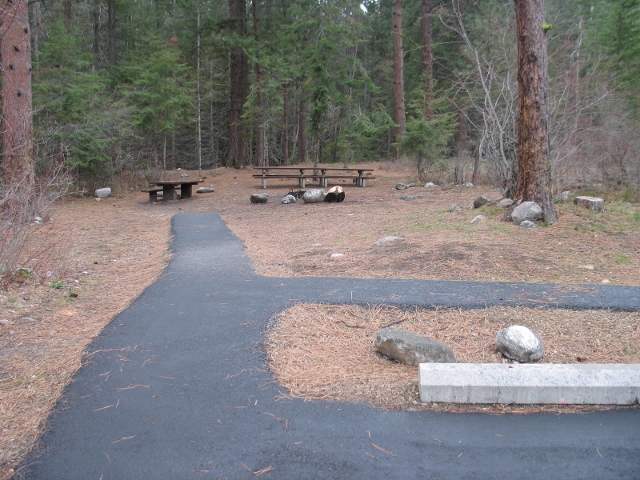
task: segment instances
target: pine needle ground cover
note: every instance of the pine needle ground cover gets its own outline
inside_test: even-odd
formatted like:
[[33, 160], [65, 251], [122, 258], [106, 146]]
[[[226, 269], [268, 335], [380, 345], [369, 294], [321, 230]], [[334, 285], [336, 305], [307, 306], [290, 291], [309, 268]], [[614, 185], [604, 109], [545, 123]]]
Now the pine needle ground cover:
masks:
[[[397, 191], [394, 185], [414, 181], [412, 168], [399, 164], [376, 164], [375, 179], [362, 188], [345, 184], [346, 199], [343, 203], [282, 205], [279, 200], [289, 191], [299, 189], [289, 181], [272, 181], [266, 191], [271, 197], [267, 204], [250, 204], [249, 195], [263, 192], [251, 169], [206, 171], [203, 186], [214, 186], [215, 194], [195, 195], [192, 200], [150, 204], [146, 193], [131, 191], [98, 201], [92, 198], [79, 198], [58, 202], [47, 221], [33, 229], [32, 248], [56, 240], [56, 263], [64, 262], [66, 275], [55, 279], [26, 280], [0, 293], [0, 479], [12, 476], [12, 470], [35, 444], [55, 403], [82, 363], [91, 361], [90, 343], [108, 323], [161, 274], [170, 257], [170, 217], [181, 212], [218, 212], [244, 244], [258, 275], [293, 277], [307, 276], [570, 283], [640, 285], [640, 206], [623, 201], [607, 201], [605, 213], [599, 214], [560, 203], [558, 224], [526, 231], [500, 220], [503, 212], [492, 206], [472, 211], [468, 207], [480, 194], [496, 200], [498, 196], [494, 189], [444, 186]], [[544, 310], [430, 311], [399, 312], [384, 306], [372, 306], [370, 311], [353, 306], [299, 305], [282, 314], [282, 320], [265, 333], [265, 347], [284, 395], [368, 402], [384, 408], [416, 408], [417, 388], [406, 379], [417, 374], [377, 357], [371, 350], [377, 326], [389, 321], [390, 312], [401, 327], [455, 340], [454, 349], [460, 361], [496, 361], [490, 342], [500, 326], [514, 320], [540, 330], [548, 354], [544, 361], [638, 362], [638, 313], [584, 312]], [[323, 357], [321, 384], [309, 386], [309, 392], [298, 389], [305, 376], [317, 377], [318, 365], [295, 365], [296, 350], [313, 350], [309, 361]], [[329, 352], [318, 336], [346, 346]], [[385, 236], [401, 237], [395, 242], [378, 246], [373, 243]], [[469, 222], [480, 213], [488, 219], [476, 225]], [[462, 211], [449, 212], [454, 203], [464, 207]], [[336, 354], [339, 349], [352, 356], [346, 359]], [[318, 325], [318, 332], [309, 332], [308, 325]], [[363, 371], [343, 368], [346, 363]], [[283, 338], [293, 350], [283, 348]], [[169, 173], [177, 178], [185, 171]], [[346, 324], [367, 327], [350, 329]], [[302, 320], [308, 330], [297, 327]], [[377, 386], [384, 379], [385, 390]], [[419, 198], [404, 200], [408, 194]], [[198, 172], [187, 172], [193, 179]]]

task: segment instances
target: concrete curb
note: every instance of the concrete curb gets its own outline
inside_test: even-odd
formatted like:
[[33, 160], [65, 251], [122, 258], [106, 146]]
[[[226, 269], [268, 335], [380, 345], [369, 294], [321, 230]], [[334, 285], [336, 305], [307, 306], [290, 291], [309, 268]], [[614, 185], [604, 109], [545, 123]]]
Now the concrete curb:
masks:
[[640, 400], [640, 364], [463, 364], [421, 363], [419, 370], [419, 384], [421, 401], [425, 403], [434, 402], [485, 404], [569, 404], [624, 405], [637, 404]]

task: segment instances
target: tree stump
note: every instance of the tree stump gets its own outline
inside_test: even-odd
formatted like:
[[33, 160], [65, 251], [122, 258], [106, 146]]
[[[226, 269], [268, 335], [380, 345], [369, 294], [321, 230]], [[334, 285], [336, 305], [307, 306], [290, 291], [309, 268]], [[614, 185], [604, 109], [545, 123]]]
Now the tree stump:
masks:
[[604, 201], [602, 198], [585, 196], [579, 196], [574, 199], [574, 204], [591, 210], [600, 212], [604, 212]]

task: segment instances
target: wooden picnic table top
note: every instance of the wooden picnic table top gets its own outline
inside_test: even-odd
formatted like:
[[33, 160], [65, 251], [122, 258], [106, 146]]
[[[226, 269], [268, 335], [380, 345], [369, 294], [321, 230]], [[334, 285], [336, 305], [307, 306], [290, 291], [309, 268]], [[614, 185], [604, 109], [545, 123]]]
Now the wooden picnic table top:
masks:
[[165, 186], [165, 185], [169, 186], [186, 185], [194, 185], [199, 183], [203, 180], [180, 179], [178, 180], [162, 180], [150, 181], [149, 183], [153, 185]]
[[302, 171], [309, 170], [319, 170], [323, 172], [330, 171], [340, 171], [347, 172], [356, 171], [361, 172], [372, 171], [376, 170], [374, 168], [352, 167], [345, 167], [309, 166], [298, 166], [294, 165], [292, 166], [253, 166], [254, 170], [255, 169], [266, 171], [273, 170], [298, 170]]

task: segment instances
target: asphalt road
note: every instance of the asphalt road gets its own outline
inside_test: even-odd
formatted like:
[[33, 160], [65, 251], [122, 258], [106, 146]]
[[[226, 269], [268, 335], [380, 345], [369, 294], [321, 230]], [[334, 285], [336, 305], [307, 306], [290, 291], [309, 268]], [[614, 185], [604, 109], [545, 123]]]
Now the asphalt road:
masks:
[[248, 479], [421, 479], [564, 478], [579, 479], [640, 478], [640, 409], [629, 409], [583, 414], [488, 415], [423, 412], [385, 412], [363, 405], [278, 398], [281, 390], [268, 371], [261, 343], [271, 316], [298, 301], [337, 303], [384, 303], [402, 306], [430, 305], [478, 308], [493, 305], [547, 305], [554, 307], [640, 310], [640, 288], [586, 285], [579, 288], [555, 285], [308, 278], [268, 278], [255, 275], [241, 242], [216, 214], [180, 214], [173, 219], [175, 256], [161, 278], [147, 289], [132, 306], [115, 318], [89, 348], [93, 352], [61, 400], [38, 449], [24, 462], [19, 478], [48, 479], [192, 479], [209, 478]]

